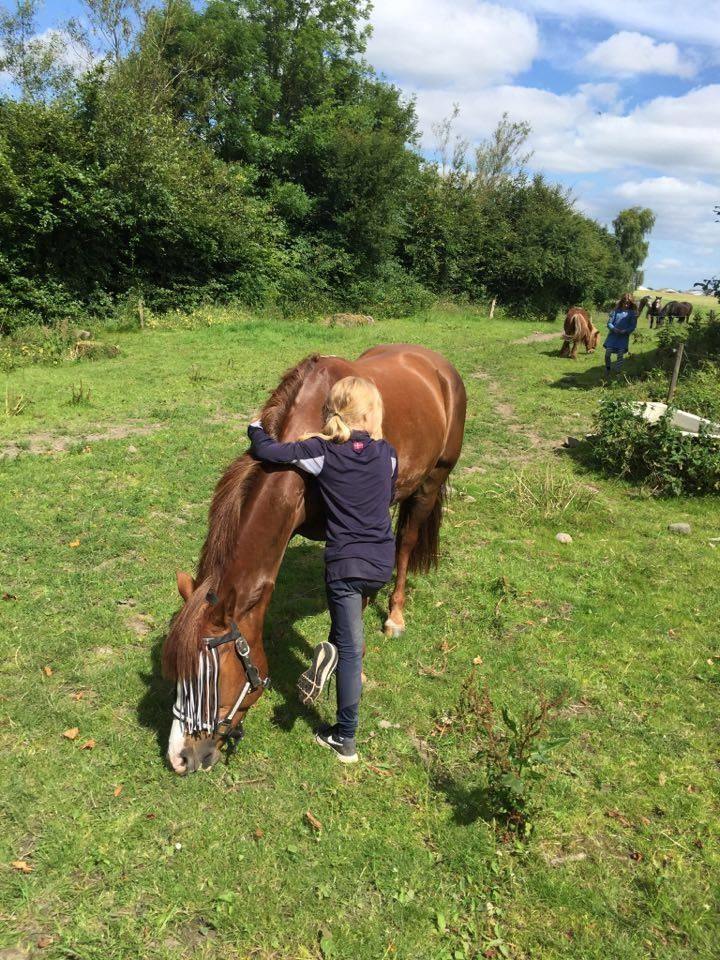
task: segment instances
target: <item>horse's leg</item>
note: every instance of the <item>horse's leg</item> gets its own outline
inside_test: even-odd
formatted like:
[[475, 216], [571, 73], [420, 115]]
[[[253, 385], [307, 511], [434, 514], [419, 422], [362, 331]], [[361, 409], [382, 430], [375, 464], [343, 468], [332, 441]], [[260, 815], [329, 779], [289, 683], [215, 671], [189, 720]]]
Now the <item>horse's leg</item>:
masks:
[[442, 509], [439, 499], [441, 489], [453, 465], [434, 468], [423, 483], [413, 495], [408, 516], [399, 532], [396, 554], [396, 575], [395, 586], [389, 602], [389, 614], [384, 626], [386, 635], [397, 637], [405, 630], [404, 609], [406, 594], [407, 575], [413, 551], [418, 544], [423, 525], [432, 519], [433, 511]]
[[577, 360], [577, 352], [579, 343], [579, 339], [574, 339], [572, 343], [572, 348], [570, 354], [570, 359]]

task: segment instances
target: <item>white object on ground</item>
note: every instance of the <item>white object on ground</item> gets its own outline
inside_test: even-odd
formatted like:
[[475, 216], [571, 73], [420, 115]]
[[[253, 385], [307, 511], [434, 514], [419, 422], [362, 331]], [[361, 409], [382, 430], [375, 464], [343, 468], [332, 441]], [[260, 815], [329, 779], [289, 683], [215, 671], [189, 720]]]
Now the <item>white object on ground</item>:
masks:
[[[678, 429], [685, 435], [698, 435], [701, 426], [705, 426], [711, 436], [720, 439], [720, 425], [709, 420], [681, 410], [674, 410], [671, 419], [671, 424]], [[651, 423], [655, 423], [667, 414], [668, 404], [660, 402], [644, 402], [640, 401], [632, 404], [632, 409], [635, 414], [641, 416]]]
[[555, 539], [560, 543], [565, 544], [569, 544], [573, 542], [572, 536], [566, 533], [561, 532], [557, 534]]
[[668, 526], [668, 530], [671, 532], [683, 535], [689, 535], [691, 532], [691, 527], [689, 523], [683, 522], [678, 522], [676, 523], [670, 523]]

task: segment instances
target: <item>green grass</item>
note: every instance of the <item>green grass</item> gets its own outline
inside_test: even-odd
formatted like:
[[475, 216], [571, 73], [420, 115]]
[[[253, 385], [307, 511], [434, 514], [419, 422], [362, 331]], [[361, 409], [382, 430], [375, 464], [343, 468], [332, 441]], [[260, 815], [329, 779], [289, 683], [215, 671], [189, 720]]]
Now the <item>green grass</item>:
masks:
[[[657, 501], [624, 484], [601, 480], [557, 447], [566, 434], [583, 435], [604, 388], [600, 353], [571, 362], [556, 356], [561, 341], [509, 344], [547, 326], [487, 319], [471, 311], [450, 310], [351, 330], [222, 314], [222, 323], [111, 336], [122, 352], [116, 360], [15, 370], [8, 388], [33, 400], [23, 415], [0, 419], [2, 443], [16, 442], [17, 457], [1, 462], [0, 607], [0, 819], [0, 956], [62, 958], [346, 958], [356, 960], [483, 957], [695, 960], [715, 956], [720, 881], [717, 814], [718, 596], [720, 516], [717, 500]], [[320, 545], [298, 540], [288, 551], [265, 630], [275, 687], [252, 712], [237, 757], [205, 775], [177, 779], [162, 764], [171, 694], [159, 676], [158, 653], [176, 598], [173, 571], [193, 568], [205, 533], [207, 504], [222, 467], [245, 445], [244, 425], [286, 367], [313, 350], [352, 356], [381, 341], [415, 341], [445, 352], [465, 377], [470, 399], [466, 442], [444, 524], [442, 564], [437, 573], [413, 580], [406, 635], [391, 641], [381, 635], [382, 602], [366, 616], [368, 686], [362, 703], [361, 764], [346, 770], [312, 743], [312, 718], [295, 705], [293, 682], [326, 630]], [[477, 658], [494, 700], [520, 709], [540, 693], [569, 695], [552, 732], [568, 737], [538, 795], [539, 811], [528, 843], [503, 842], [478, 803], [478, 777], [453, 726], [436, 722], [455, 707], [461, 684]], [[129, 423], [154, 430], [108, 440], [85, 439]], [[40, 432], [45, 443], [67, 436], [66, 449], [43, 455], [29, 453]], [[655, 342], [648, 333], [626, 366], [630, 378]], [[493, 586], [503, 576], [512, 589], [498, 617]], [[457, 772], [452, 781], [437, 778], [429, 754]], [[690, 537], [671, 536], [667, 524], [690, 520]], [[89, 403], [69, 402], [81, 372]], [[575, 538], [567, 547], [554, 540], [561, 529]], [[318, 833], [304, 817], [308, 809], [323, 825]], [[32, 866], [27, 875], [9, 866], [18, 859]], [[81, 731], [74, 742], [61, 736], [71, 726]]]

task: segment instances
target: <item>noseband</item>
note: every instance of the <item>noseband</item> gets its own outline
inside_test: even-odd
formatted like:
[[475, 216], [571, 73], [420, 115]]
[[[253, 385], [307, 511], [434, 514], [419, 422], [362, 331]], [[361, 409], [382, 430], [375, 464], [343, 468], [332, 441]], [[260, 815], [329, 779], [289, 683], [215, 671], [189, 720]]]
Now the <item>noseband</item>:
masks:
[[[242, 721], [234, 727], [234, 719], [248, 693], [270, 686], [270, 677], [263, 679], [252, 660], [249, 643], [238, 628], [236, 622], [232, 620], [229, 632], [217, 637], [203, 637], [204, 648], [200, 653], [200, 666], [197, 676], [192, 680], [184, 680], [179, 686], [178, 702], [173, 706], [173, 715], [183, 723], [188, 733], [193, 734], [205, 730], [227, 742], [230, 751], [244, 735]], [[219, 668], [217, 648], [231, 641], [245, 672], [246, 681], [233, 705], [223, 719], [219, 719]], [[219, 602], [216, 594], [209, 592], [206, 600], [213, 606]]]

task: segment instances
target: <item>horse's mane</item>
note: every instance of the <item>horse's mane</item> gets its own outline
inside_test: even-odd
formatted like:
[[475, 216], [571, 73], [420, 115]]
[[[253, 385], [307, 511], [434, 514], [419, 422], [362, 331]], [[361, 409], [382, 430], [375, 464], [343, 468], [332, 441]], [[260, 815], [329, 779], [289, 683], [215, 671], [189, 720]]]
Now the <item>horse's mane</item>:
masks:
[[[200, 624], [207, 607], [207, 594], [218, 590], [223, 571], [232, 558], [238, 540], [244, 504], [255, 479], [259, 474], [259, 464], [248, 452], [233, 461], [225, 471], [216, 486], [209, 512], [208, 534], [201, 552], [195, 588], [191, 596], [173, 618], [170, 630], [163, 648], [163, 672], [171, 680], [194, 676], [198, 668], [201, 639], [199, 634]], [[266, 432], [277, 439], [306, 378], [319, 359], [319, 355], [310, 355], [285, 372], [279, 384], [263, 407], [260, 418]]]

